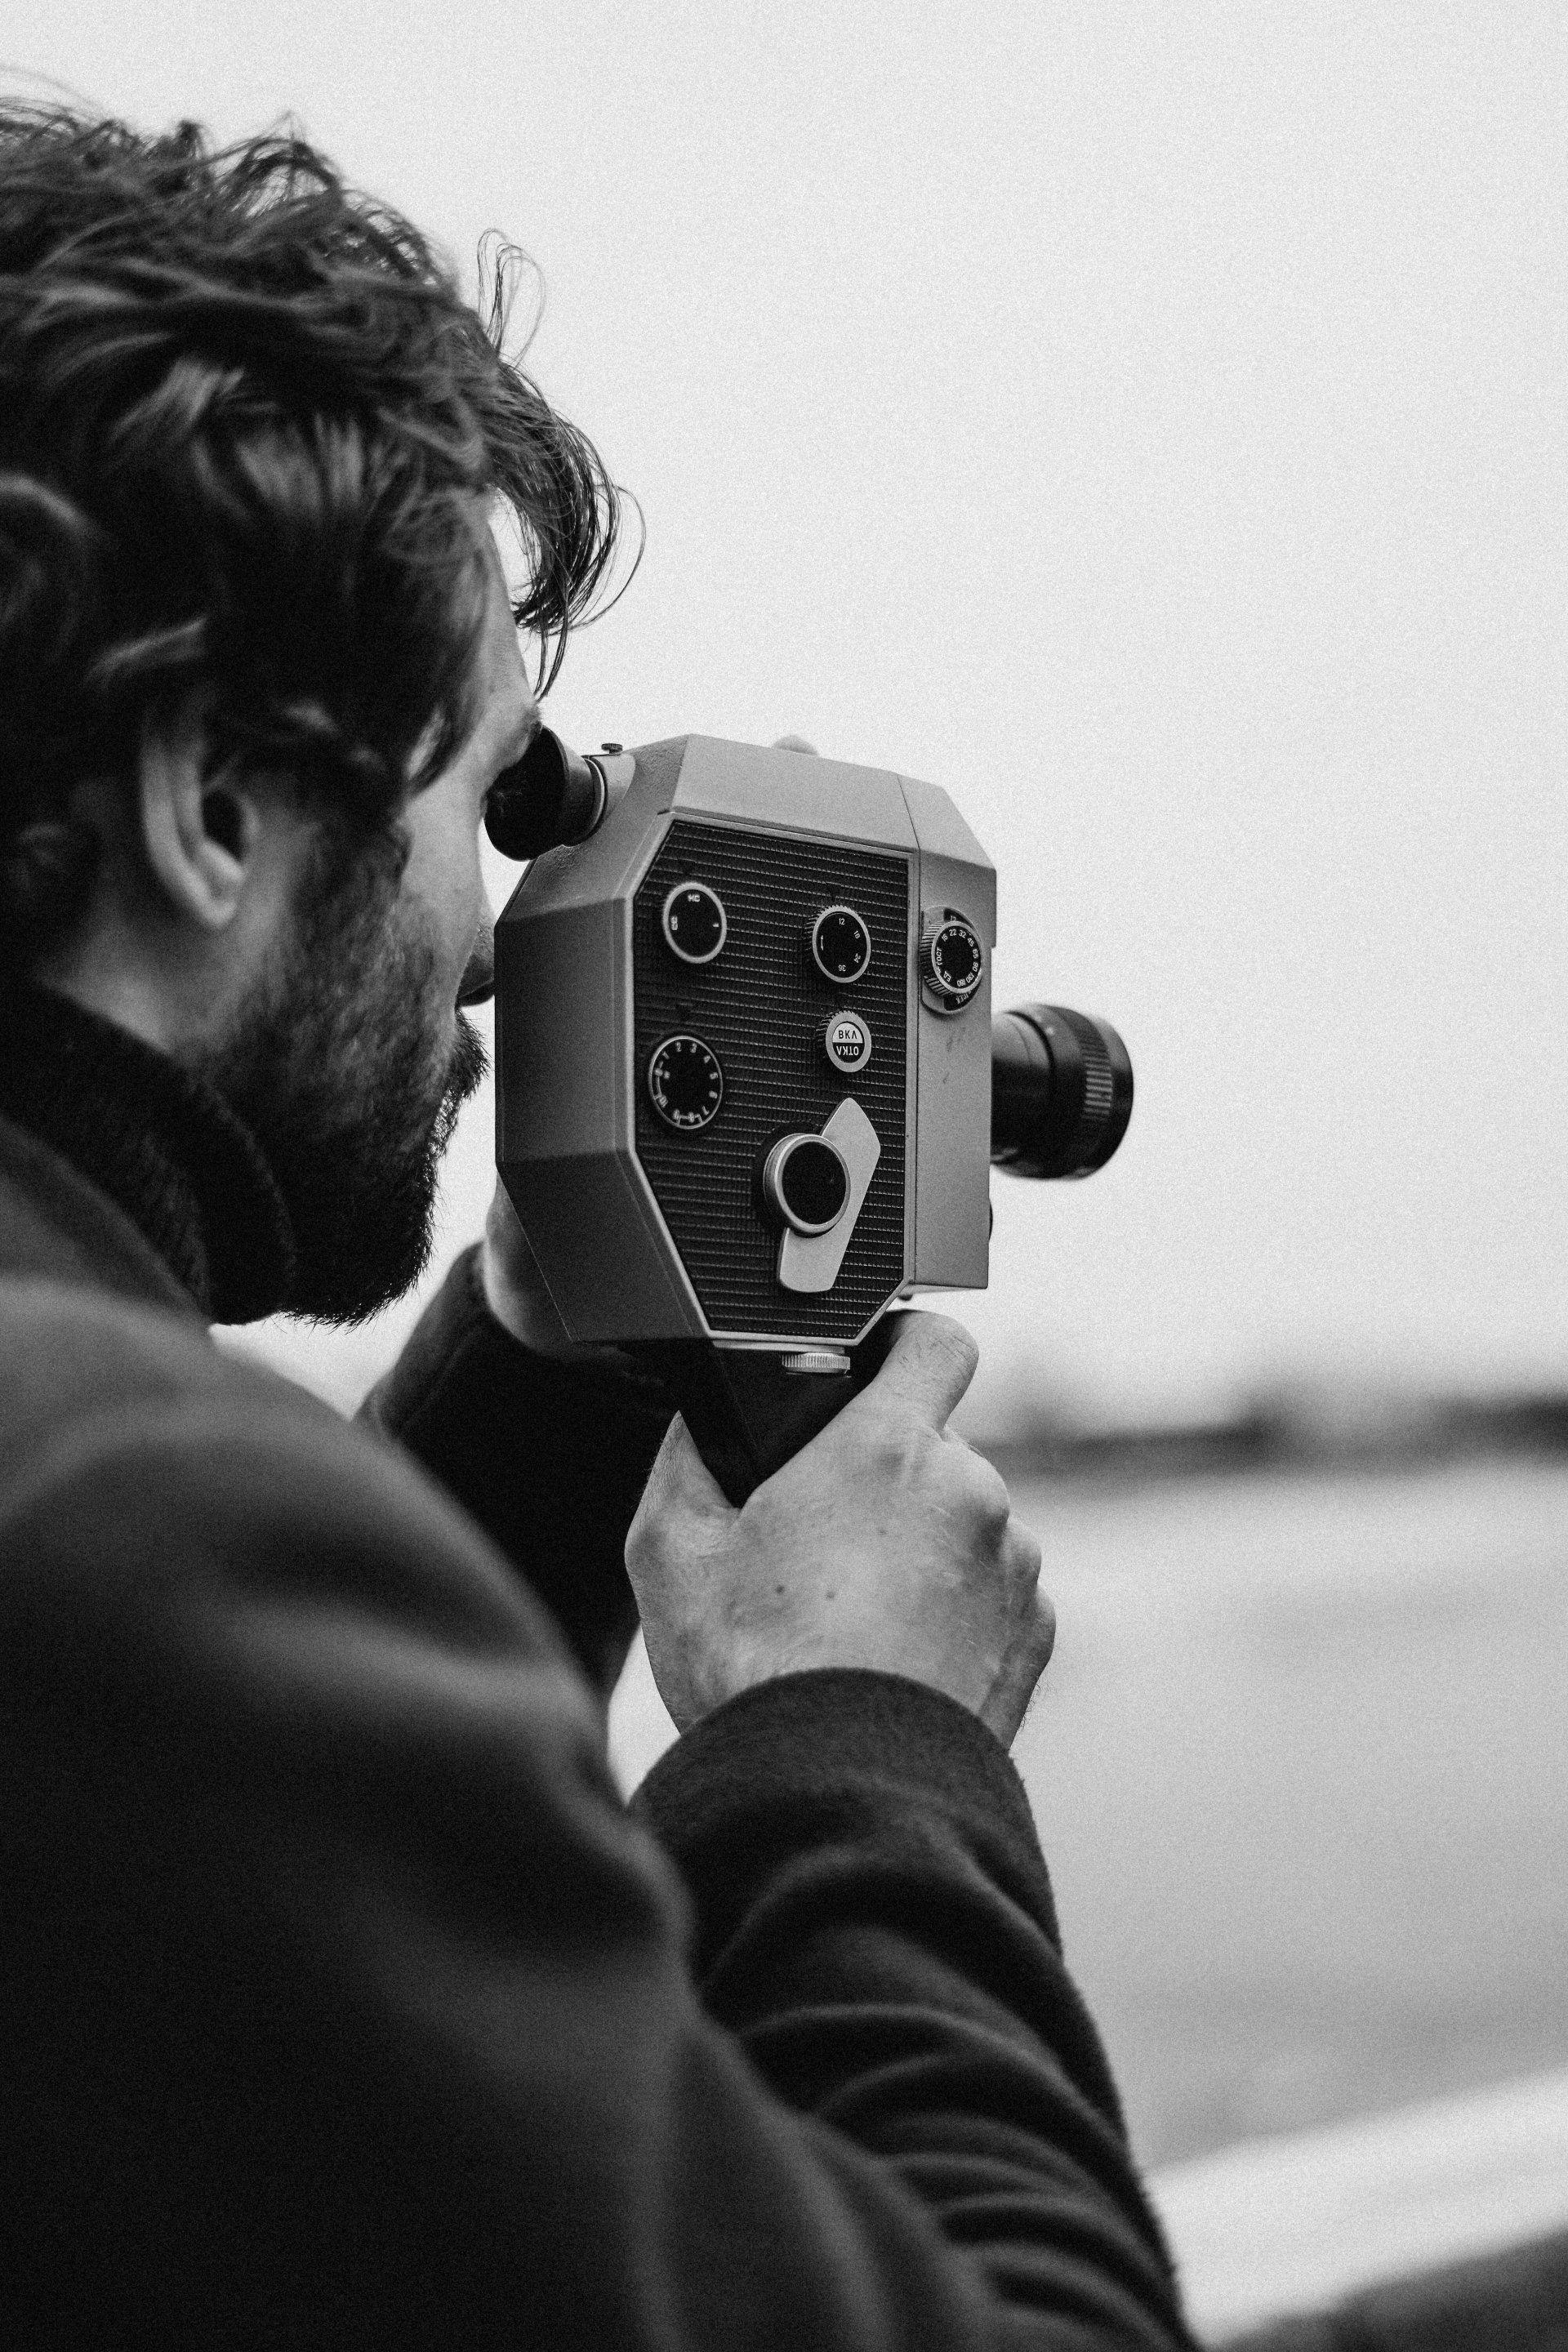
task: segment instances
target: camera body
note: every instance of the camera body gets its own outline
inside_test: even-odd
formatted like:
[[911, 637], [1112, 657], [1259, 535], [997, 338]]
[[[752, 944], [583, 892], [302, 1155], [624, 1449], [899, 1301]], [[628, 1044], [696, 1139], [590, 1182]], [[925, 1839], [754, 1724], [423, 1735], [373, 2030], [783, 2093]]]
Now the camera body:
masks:
[[995, 871], [944, 791], [887, 771], [694, 735], [592, 758], [600, 796], [587, 837], [535, 857], [497, 925], [498, 1165], [562, 1319], [573, 1340], [750, 1355], [798, 1376], [841, 1370], [893, 1300], [924, 1288], [983, 1287], [987, 1280], [992, 1103], [991, 953], [995, 937]]

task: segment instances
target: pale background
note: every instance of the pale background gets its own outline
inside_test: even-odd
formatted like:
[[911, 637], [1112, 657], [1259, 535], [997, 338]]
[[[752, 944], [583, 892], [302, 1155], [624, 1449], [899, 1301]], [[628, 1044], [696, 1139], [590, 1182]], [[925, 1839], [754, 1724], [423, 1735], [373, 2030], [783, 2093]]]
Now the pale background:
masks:
[[[1000, 1003], [1051, 995], [1110, 1016], [1130, 1041], [1140, 1090], [1129, 1142], [1094, 1183], [1035, 1190], [998, 1181], [993, 1291], [965, 1307], [985, 1344], [980, 1419], [1002, 1420], [1032, 1392], [1112, 1416], [1220, 1409], [1261, 1381], [1498, 1386], [1568, 1378], [1568, 1169], [1564, 1169], [1565, 329], [1568, 13], [1561, 5], [694, 5], [150, 0], [8, 0], [0, 41], [14, 88], [38, 75], [147, 125], [193, 112], [227, 135], [293, 112], [349, 173], [435, 231], [468, 268], [482, 230], [500, 226], [538, 258], [549, 294], [532, 364], [645, 508], [647, 555], [630, 593], [573, 652], [548, 715], [575, 740], [804, 731], [826, 751], [933, 778], [956, 794], [1001, 871]], [[289, 1361], [345, 1397], [388, 1351], [390, 1332], [283, 1335]], [[487, 1102], [474, 1108], [447, 1184], [443, 1251], [478, 1228], [487, 1185]]]
[[[1350, 1419], [1426, 1387], [1568, 1386], [1566, 751], [1568, 748], [1568, 6], [1561, 0], [917, 6], [323, 0], [5, 0], [0, 60], [151, 125], [192, 112], [230, 135], [293, 111], [349, 172], [438, 234], [466, 269], [490, 226], [528, 247], [549, 289], [531, 364], [643, 502], [647, 559], [621, 605], [575, 645], [548, 715], [572, 739], [805, 733], [826, 751], [933, 778], [955, 793], [1000, 868], [999, 1002], [1057, 996], [1116, 1021], [1139, 1073], [1134, 1125], [1112, 1168], [1083, 1187], [997, 1185], [993, 1290], [963, 1304], [985, 1347], [971, 1426], [1001, 1433], [1040, 1407], [1111, 1420], [1215, 1412], [1281, 1382]], [[1017, 1501], [1045, 1538], [1061, 1633], [1043, 1697], [1016, 1749], [1050, 1857], [1071, 1963], [1101, 2024], [1205, 2327], [1323, 2301], [1366, 2277], [1523, 2235], [1560, 2218], [1568, 2134], [1568, 1757], [1560, 1723], [1568, 1470], [1463, 1463], [1442, 1470], [1100, 1489], [1025, 1478]], [[353, 1335], [268, 1327], [266, 1349], [344, 1403], [387, 1358], [408, 1308]], [[450, 1158], [440, 1259], [478, 1229], [489, 1184], [489, 1100], [479, 1101]], [[638, 1648], [612, 1714], [612, 1755], [628, 1781], [669, 1734]], [[1492, 2161], [1476, 2099], [1515, 2116], [1513, 2167]], [[1364, 2114], [1393, 2108], [1394, 2152], [1368, 2175]]]

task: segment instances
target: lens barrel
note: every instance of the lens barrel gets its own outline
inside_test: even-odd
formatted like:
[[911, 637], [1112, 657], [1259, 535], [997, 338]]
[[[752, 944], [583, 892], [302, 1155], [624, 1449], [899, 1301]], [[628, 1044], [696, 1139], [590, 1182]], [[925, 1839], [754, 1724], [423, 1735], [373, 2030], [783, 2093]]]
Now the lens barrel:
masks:
[[520, 861], [532, 858], [555, 846], [581, 842], [595, 830], [606, 805], [607, 787], [598, 762], [574, 751], [550, 730], [541, 728], [523, 757], [500, 773], [487, 797], [484, 822], [490, 842], [504, 856]]
[[1037, 1004], [1012, 1009], [993, 1021], [991, 1160], [1010, 1174], [1040, 1179], [1079, 1178], [1092, 1173], [1110, 1160], [1126, 1132], [1133, 1102], [1131, 1063], [1121, 1037], [1108, 1024], [1061, 1006]]

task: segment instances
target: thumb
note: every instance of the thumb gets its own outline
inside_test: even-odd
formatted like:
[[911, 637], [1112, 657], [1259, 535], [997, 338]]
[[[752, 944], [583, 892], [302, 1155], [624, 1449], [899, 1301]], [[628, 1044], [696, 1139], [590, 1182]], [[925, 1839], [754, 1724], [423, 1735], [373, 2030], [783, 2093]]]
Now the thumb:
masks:
[[945, 1315], [921, 1310], [898, 1316], [896, 1331], [881, 1369], [845, 1412], [869, 1402], [902, 1406], [940, 1433], [969, 1386], [979, 1360], [974, 1339], [961, 1324]]
[[700, 1546], [721, 1539], [738, 1516], [703, 1461], [681, 1417], [678, 1414], [669, 1425], [649, 1475], [627, 1540], [627, 1561], [630, 1568], [634, 1547], [647, 1541], [657, 1528], [660, 1544], [686, 1542]]

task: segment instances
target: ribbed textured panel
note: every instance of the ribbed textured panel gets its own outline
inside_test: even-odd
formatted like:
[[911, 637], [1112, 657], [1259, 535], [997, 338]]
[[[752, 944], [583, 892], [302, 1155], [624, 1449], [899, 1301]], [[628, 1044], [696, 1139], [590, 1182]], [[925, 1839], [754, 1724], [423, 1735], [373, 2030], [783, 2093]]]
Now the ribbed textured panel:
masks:
[[[909, 995], [910, 869], [903, 856], [677, 819], [637, 896], [634, 911], [634, 1011], [637, 1054], [637, 1150], [705, 1312], [715, 1331], [850, 1339], [904, 1280], [906, 1043]], [[837, 1282], [818, 1298], [784, 1292], [776, 1282], [778, 1232], [761, 1213], [759, 1174], [769, 1147], [793, 1130], [817, 1131], [847, 1094], [857, 1098], [877, 1129], [882, 1152]], [[648, 1061], [662, 1038], [682, 1029], [700, 1034], [717, 1055], [726, 1076], [723, 1105], [710, 1127], [696, 1134], [674, 1134], [660, 1123], [646, 1093]], [[725, 949], [711, 966], [684, 967], [665, 946], [658, 925], [664, 897], [678, 881], [704, 880], [722, 898], [730, 923]], [[833, 902], [854, 905], [872, 931], [873, 960], [863, 980], [841, 990], [825, 981], [809, 956], [808, 923]], [[868, 1023], [874, 1043], [868, 1065], [850, 1079], [829, 1067], [819, 1034], [826, 1013], [850, 1006]]]

